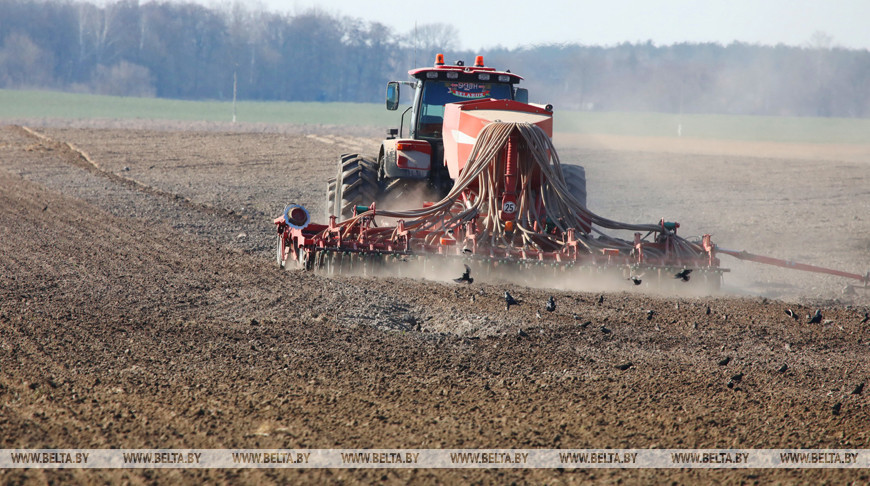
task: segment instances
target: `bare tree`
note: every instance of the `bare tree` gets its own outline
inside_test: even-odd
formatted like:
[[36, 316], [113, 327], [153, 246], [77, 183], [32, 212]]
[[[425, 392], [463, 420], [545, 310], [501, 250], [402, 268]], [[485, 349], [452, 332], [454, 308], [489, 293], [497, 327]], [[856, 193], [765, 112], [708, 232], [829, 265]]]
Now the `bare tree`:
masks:
[[552, 102], [572, 109], [818, 116], [870, 117], [870, 50], [837, 48], [831, 35], [817, 31], [800, 46], [765, 46], [734, 42], [728, 45], [685, 43], [661, 47], [649, 42], [610, 46], [542, 45], [512, 49], [500, 47], [479, 52], [459, 51], [457, 29], [450, 24], [428, 23], [407, 27], [406, 34], [398, 34], [382, 24], [311, 9], [290, 13], [267, 12], [263, 6], [228, 2], [216, 9], [191, 0], [0, 0], [0, 87], [58, 86], [66, 90], [86, 85], [101, 92], [196, 99], [229, 99], [237, 77], [239, 99], [372, 102], [381, 99], [384, 81], [404, 78], [407, 69], [431, 64], [436, 53], [443, 53], [447, 61], [472, 61], [475, 54], [483, 54], [488, 65], [524, 74], [533, 100]]
[[408, 35], [412, 45], [416, 46], [423, 58], [432, 58], [436, 54], [456, 50], [457, 48], [457, 40], [459, 36], [457, 29], [451, 25], [443, 23], [430, 23], [416, 26]]
[[154, 97], [156, 93], [153, 83], [153, 78], [147, 68], [126, 61], [122, 61], [110, 68], [100, 64], [96, 69], [93, 82], [93, 88], [96, 93], [101, 94], [119, 96], [150, 97]]
[[53, 73], [54, 59], [52, 53], [46, 51], [33, 42], [28, 35], [17, 33], [6, 36], [0, 49], [0, 85], [9, 88], [20, 88], [49, 87], [53, 82]]
[[833, 45], [833, 37], [822, 31], [815, 31], [807, 42], [807, 47], [814, 50], [818, 50], [822, 51], [831, 49]]

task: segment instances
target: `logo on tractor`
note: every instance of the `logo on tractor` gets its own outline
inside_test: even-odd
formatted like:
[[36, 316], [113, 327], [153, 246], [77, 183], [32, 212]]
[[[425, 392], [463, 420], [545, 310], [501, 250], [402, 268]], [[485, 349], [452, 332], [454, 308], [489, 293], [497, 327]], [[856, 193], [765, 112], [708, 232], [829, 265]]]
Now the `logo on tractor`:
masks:
[[480, 99], [489, 97], [490, 91], [486, 85], [474, 83], [451, 83], [448, 88], [450, 93], [454, 96], [463, 98], [474, 99]]
[[509, 214], [516, 212], [517, 208], [515, 203], [511, 201], [505, 201], [503, 204], [503, 212]]

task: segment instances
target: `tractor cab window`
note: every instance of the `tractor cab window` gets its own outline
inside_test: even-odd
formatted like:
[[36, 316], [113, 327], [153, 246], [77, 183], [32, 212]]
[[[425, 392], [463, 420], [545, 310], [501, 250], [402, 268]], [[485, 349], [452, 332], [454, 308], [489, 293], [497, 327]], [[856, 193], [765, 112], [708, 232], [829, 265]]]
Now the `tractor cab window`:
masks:
[[417, 137], [441, 137], [444, 108], [445, 104], [481, 99], [512, 99], [512, 88], [510, 84], [455, 81], [428, 81], [423, 85], [422, 101], [416, 131]]

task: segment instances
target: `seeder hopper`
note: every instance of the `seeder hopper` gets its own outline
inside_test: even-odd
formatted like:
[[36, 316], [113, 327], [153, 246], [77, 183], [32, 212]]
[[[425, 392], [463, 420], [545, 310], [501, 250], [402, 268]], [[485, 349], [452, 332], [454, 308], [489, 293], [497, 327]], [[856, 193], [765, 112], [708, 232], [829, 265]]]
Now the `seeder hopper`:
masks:
[[[438, 64], [433, 68], [410, 72], [419, 79], [410, 139], [387, 139], [377, 162], [362, 159], [339, 166], [338, 178], [328, 186], [328, 224], [311, 223], [309, 212], [299, 205], [289, 205], [275, 221], [277, 229], [277, 262], [283, 267], [289, 261], [299, 268], [329, 273], [402, 274], [409, 261], [422, 261], [426, 269], [475, 267], [475, 277], [517, 269], [524, 280], [583, 279], [690, 285], [709, 293], [719, 289], [725, 272], [718, 257], [722, 253], [742, 259], [806, 270], [829, 273], [857, 280], [866, 290], [870, 276], [836, 271], [718, 248], [707, 234], [691, 240], [678, 236], [679, 223], [662, 220], [653, 224], [633, 224], [614, 221], [591, 212], [585, 205], [585, 179], [580, 192], [566, 175], [571, 167], [563, 166], [552, 143], [552, 107], [519, 102], [516, 89], [503, 99], [469, 96], [443, 104], [439, 126], [425, 137], [426, 87], [446, 73], [457, 72], [452, 85], [445, 81], [449, 93], [495, 92], [484, 83], [473, 84], [468, 77], [478, 75], [499, 76], [479, 59], [474, 69]], [[397, 185], [389, 174], [412, 173], [415, 168], [433, 173], [441, 169], [453, 183], [441, 199], [412, 210], [380, 209], [378, 190], [360, 191], [359, 184], [383, 188]], [[367, 194], [372, 200], [352, 200], [348, 194]], [[506, 82], [517, 82], [518, 76], [501, 74]]]

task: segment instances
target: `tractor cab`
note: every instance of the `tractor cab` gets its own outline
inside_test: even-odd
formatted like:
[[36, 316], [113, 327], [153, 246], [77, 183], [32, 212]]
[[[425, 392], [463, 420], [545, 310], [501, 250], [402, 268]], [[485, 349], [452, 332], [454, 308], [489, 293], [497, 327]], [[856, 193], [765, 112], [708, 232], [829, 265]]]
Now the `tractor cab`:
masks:
[[444, 80], [428, 80], [421, 83], [421, 89], [416, 90], [420, 99], [415, 101], [415, 106], [419, 107], [417, 112], [413, 114], [411, 132], [413, 138], [441, 138], [444, 109], [445, 104], [474, 100], [494, 98], [502, 100], [513, 99], [511, 85], [502, 83], [456, 82]]
[[520, 77], [506, 72], [501, 73], [484, 66], [482, 56], [477, 56], [474, 67], [465, 67], [463, 61], [458, 61], [454, 66], [444, 66], [442, 54], [436, 58], [436, 67], [412, 70], [408, 73], [417, 80], [415, 92], [414, 106], [416, 110], [412, 113], [411, 138], [442, 138], [441, 125], [443, 121], [444, 106], [449, 103], [486, 99], [513, 100], [515, 96], [514, 85], [520, 81]]
[[[389, 83], [387, 93], [387, 109], [394, 110], [398, 108], [399, 92], [399, 84], [405, 84], [414, 88], [414, 100], [411, 113], [409, 136], [413, 139], [427, 139], [439, 142], [442, 136], [441, 132], [445, 104], [485, 99], [515, 100], [527, 103], [528, 97], [527, 90], [515, 87], [523, 78], [508, 71], [503, 72], [484, 66], [483, 56], [476, 56], [474, 66], [466, 67], [463, 61], [458, 61], [453, 65], [445, 65], [443, 54], [437, 54], [434, 67], [413, 69], [408, 73], [415, 81], [403, 83], [395, 82]], [[400, 129], [397, 135], [402, 136]]]
[[[413, 88], [413, 104], [402, 115], [399, 129], [389, 129], [387, 139], [383, 142], [378, 159], [378, 179], [391, 188], [397, 180], [426, 182], [436, 193], [445, 194], [453, 184], [444, 163], [443, 125], [445, 109], [447, 104], [492, 99], [528, 102], [528, 91], [516, 86], [523, 78], [508, 71], [500, 71], [484, 65], [483, 56], [477, 56], [473, 66], [466, 66], [462, 60], [452, 65], [445, 64], [443, 54], [437, 54], [434, 66], [409, 70], [412, 81], [388, 83], [387, 89], [386, 106], [388, 110], [398, 110], [400, 86], [404, 85]], [[410, 111], [408, 133], [404, 134], [405, 116]]]

